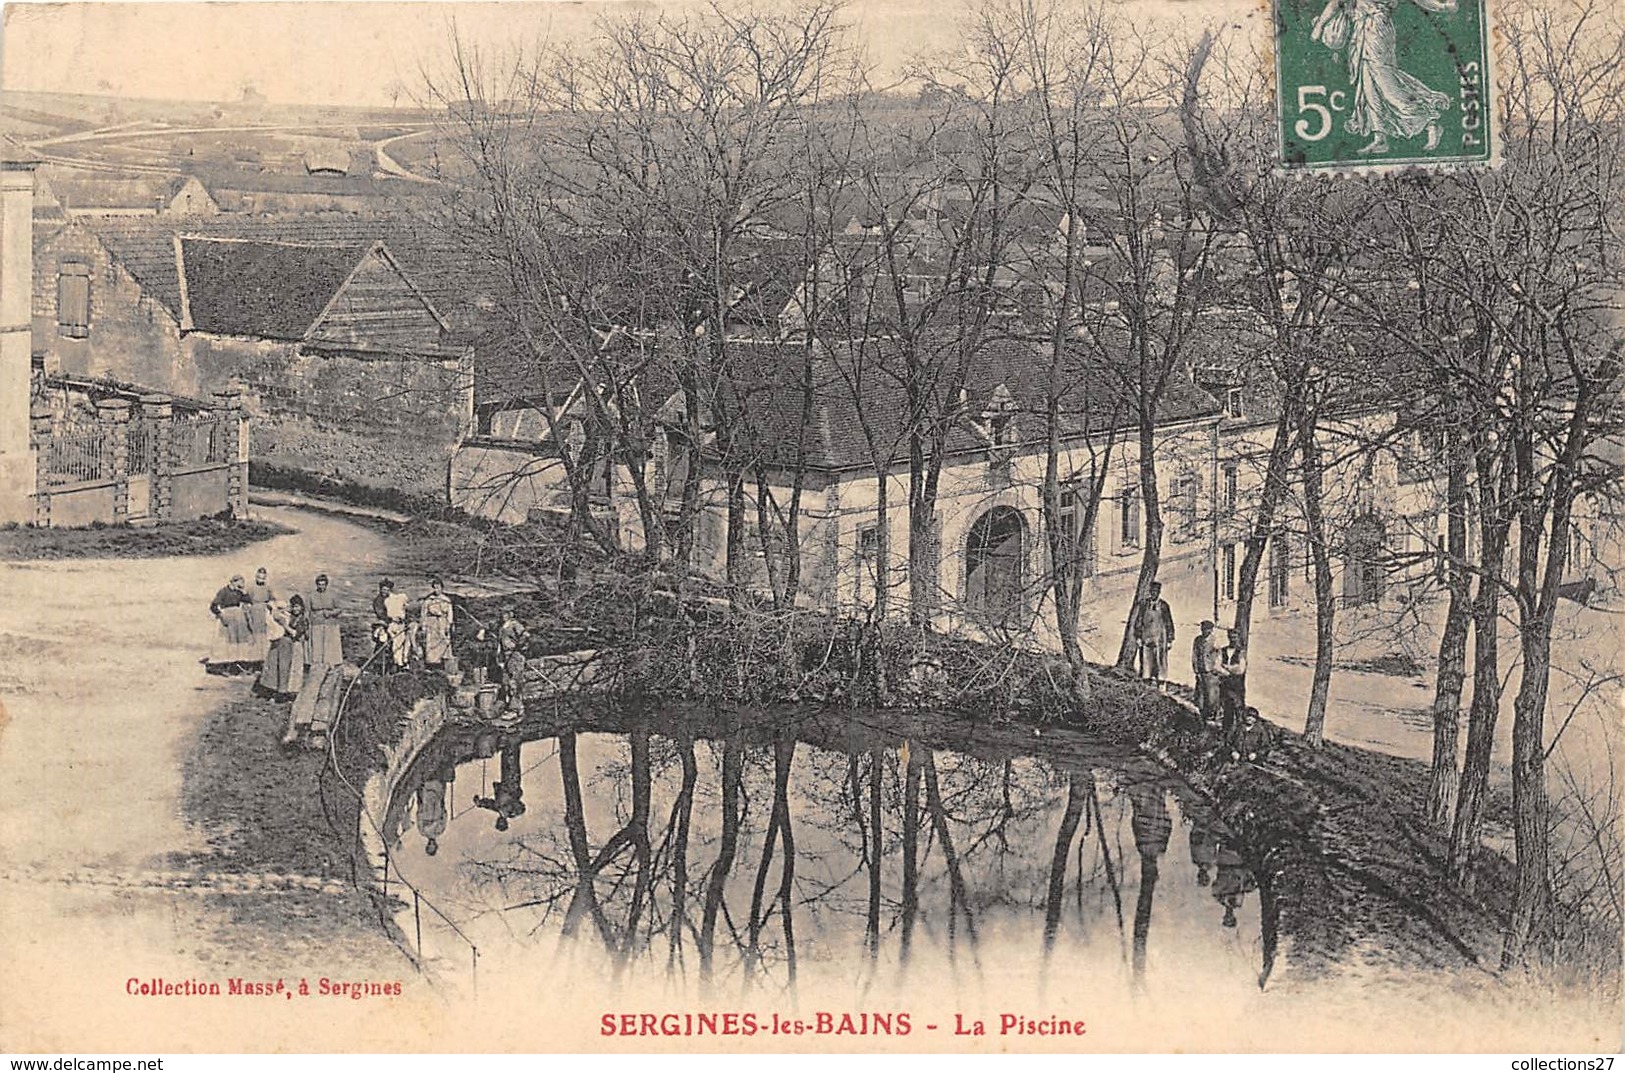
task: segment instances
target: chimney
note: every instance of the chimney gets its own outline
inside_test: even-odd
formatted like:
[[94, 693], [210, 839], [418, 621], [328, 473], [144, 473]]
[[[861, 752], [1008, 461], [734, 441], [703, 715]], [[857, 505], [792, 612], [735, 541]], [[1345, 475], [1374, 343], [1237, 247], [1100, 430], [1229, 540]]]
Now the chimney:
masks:
[[0, 159], [0, 524], [32, 522], [35, 466], [30, 450], [30, 424], [33, 263], [32, 254], [32, 224], [35, 172], [39, 160], [10, 152]]

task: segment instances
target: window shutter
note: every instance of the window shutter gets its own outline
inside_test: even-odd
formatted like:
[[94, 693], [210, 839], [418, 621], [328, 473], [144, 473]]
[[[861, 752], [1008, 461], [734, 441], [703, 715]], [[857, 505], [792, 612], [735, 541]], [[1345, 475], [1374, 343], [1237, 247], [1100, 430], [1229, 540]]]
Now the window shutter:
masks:
[[87, 264], [69, 262], [62, 264], [58, 279], [58, 322], [61, 333], [72, 338], [85, 338], [89, 335], [90, 313], [90, 272]]

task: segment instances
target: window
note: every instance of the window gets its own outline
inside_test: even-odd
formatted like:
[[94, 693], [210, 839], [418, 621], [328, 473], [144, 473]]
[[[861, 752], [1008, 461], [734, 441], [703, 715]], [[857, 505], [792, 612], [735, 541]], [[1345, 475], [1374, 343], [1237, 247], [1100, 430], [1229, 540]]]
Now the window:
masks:
[[1096, 567], [1096, 526], [1092, 518], [1087, 532], [1081, 527], [1084, 511], [1077, 489], [1065, 489], [1059, 495], [1059, 515], [1064, 553], [1073, 564], [1079, 577], [1093, 577]]
[[878, 558], [878, 526], [868, 526], [858, 529], [858, 554], [861, 559], [871, 562]]
[[1024, 547], [1025, 525], [1019, 512], [1009, 507], [996, 507], [979, 518], [971, 528], [966, 547], [966, 599], [969, 610], [990, 624], [1006, 625], [1023, 610], [1025, 578]]
[[989, 435], [992, 442], [996, 447], [1010, 444], [1014, 442], [1014, 433], [1011, 414], [1001, 412], [990, 415], [988, 419]]
[[1223, 468], [1223, 491], [1221, 504], [1222, 508], [1227, 514], [1236, 510], [1239, 497], [1239, 465], [1235, 462], [1227, 462]]
[[1344, 600], [1351, 605], [1377, 603], [1382, 597], [1386, 582], [1385, 567], [1388, 559], [1386, 526], [1374, 515], [1366, 515], [1355, 520], [1350, 526], [1345, 545]]
[[499, 406], [490, 411], [486, 421], [484, 434], [496, 439], [515, 441], [540, 442], [546, 438], [547, 429], [545, 419], [539, 410], [521, 403]]
[[1243, 397], [1241, 388], [1231, 388], [1227, 390], [1226, 401], [1226, 415], [1231, 418], [1243, 418]]
[[1175, 521], [1173, 536], [1177, 540], [1187, 540], [1195, 535], [1198, 518], [1198, 504], [1201, 488], [1201, 479], [1193, 474], [1186, 474], [1174, 479], [1170, 491], [1170, 509]]
[[64, 262], [60, 267], [58, 279], [57, 312], [60, 333], [71, 338], [87, 338], [90, 330], [90, 270], [87, 264], [75, 262]]
[[1236, 596], [1237, 566], [1237, 545], [1232, 543], [1224, 546], [1223, 551], [1223, 560], [1221, 572], [1221, 586], [1222, 598], [1226, 600], [1234, 600]]
[[1280, 608], [1287, 604], [1290, 596], [1291, 566], [1291, 548], [1285, 536], [1277, 536], [1272, 542], [1270, 554], [1270, 568], [1268, 593], [1269, 607]]
[[1408, 430], [1400, 439], [1397, 455], [1397, 471], [1399, 480], [1403, 483], [1415, 483], [1428, 479], [1439, 469], [1445, 454], [1444, 434], [1442, 429], [1425, 427]]
[[1137, 548], [1140, 544], [1141, 511], [1138, 491], [1124, 491], [1120, 499], [1120, 542], [1123, 548]]
[[656, 487], [662, 499], [670, 505], [681, 501], [688, 470], [689, 453], [686, 448], [685, 437], [677, 430], [666, 427], [657, 442], [654, 453]]
[[1011, 445], [1018, 441], [1014, 422], [1015, 404], [1012, 394], [1002, 382], [992, 392], [982, 415], [983, 429], [990, 443], [995, 447]]

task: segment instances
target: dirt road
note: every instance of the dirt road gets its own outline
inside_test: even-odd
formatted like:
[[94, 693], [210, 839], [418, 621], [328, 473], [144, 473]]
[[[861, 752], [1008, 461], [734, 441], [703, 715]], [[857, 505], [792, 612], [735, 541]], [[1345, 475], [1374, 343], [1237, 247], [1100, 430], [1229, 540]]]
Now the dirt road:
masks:
[[[230, 575], [267, 567], [274, 587], [306, 589], [317, 572], [331, 574], [336, 592], [364, 607], [390, 547], [381, 533], [314, 512], [270, 508], [259, 513], [298, 531], [228, 555], [166, 559], [0, 563], [0, 699], [6, 717], [0, 735], [0, 949], [8, 951], [8, 971], [0, 991], [0, 1050], [39, 1050], [121, 1042], [119, 1020], [95, 1029], [71, 1012], [88, 1001], [125, 1001], [129, 978], [190, 979], [218, 972], [251, 976], [257, 947], [276, 947], [275, 935], [221, 945], [218, 915], [234, 912], [233, 899], [283, 895], [308, 899], [319, 914], [322, 890], [304, 877], [230, 877], [187, 875], [164, 870], [166, 857], [205, 849], [212, 833], [190, 827], [181, 812], [182, 764], [206, 715], [248, 689], [246, 680], [209, 677], [199, 663], [215, 636], [207, 601]], [[237, 1026], [228, 1015], [213, 1042], [232, 1051], [283, 1018]], [[411, 972], [381, 937], [374, 946], [381, 969], [398, 978]], [[211, 1033], [193, 1029], [181, 1046], [207, 1048]]]

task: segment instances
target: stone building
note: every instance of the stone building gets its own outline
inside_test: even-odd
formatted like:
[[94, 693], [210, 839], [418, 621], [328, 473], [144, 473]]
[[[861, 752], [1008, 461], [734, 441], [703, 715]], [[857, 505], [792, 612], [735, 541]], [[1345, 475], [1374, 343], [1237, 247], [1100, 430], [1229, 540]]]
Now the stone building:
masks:
[[46, 372], [134, 382], [174, 394], [210, 397], [235, 385], [245, 388], [245, 408], [255, 422], [255, 461], [333, 479], [438, 497], [444, 494], [447, 460], [469, 417], [469, 354], [437, 300], [418, 280], [441, 280], [451, 273], [410, 269], [375, 222], [364, 228], [326, 220], [254, 220], [223, 216], [197, 221], [73, 220], [40, 240], [34, 268], [33, 350]]
[[40, 180], [38, 195], [41, 209], [47, 216], [55, 212], [65, 217], [88, 216], [207, 216], [219, 212], [220, 208], [203, 184], [195, 177], [184, 175], [123, 175], [75, 171], [59, 168]]
[[[908, 555], [908, 463], [902, 390], [884, 374], [855, 381], [850, 355], [795, 337], [731, 342], [728, 357], [749, 439], [759, 445], [774, 504], [789, 504], [800, 472], [799, 540], [803, 604], [858, 615], [874, 605], [877, 586], [886, 583], [893, 613], [908, 609], [910, 571], [928, 571], [933, 620], [944, 629], [1030, 632], [1040, 640], [1054, 641], [1041, 498], [1047, 455], [1043, 426], [1048, 357], [1043, 344], [1012, 338], [991, 341], [977, 357], [946, 439], [934, 525], [935, 561], [914, 563]], [[1084, 637], [1098, 659], [1110, 656], [1133, 593], [1146, 526], [1139, 485], [1137, 433], [1124, 419], [1123, 378], [1095, 367], [1066, 395], [1059, 457], [1063, 520], [1084, 576]], [[451, 501], [471, 513], [508, 521], [567, 512], [571, 496], [552, 437], [572, 435], [580, 405], [564, 367], [554, 370], [555, 417], [541, 413], [545, 391], [514, 382], [511, 364], [475, 366], [478, 425], [453, 456]], [[1167, 388], [1154, 437], [1165, 529], [1160, 577], [1185, 600], [1184, 617], [1200, 618], [1212, 604], [1216, 513], [1212, 503], [1221, 405], [1185, 378]], [[684, 397], [673, 385], [648, 379], [637, 384], [646, 408], [657, 415], [642, 476], [668, 513], [676, 511], [686, 473], [701, 475], [694, 564], [705, 574], [721, 576], [726, 554], [726, 484], [709, 444], [690, 449], [680, 431]], [[631, 474], [624, 463], [603, 467], [595, 479], [593, 507], [614, 524], [625, 547], [640, 548], [645, 541]], [[754, 584], [768, 585], [759, 532], [752, 523], [747, 544]], [[1099, 474], [1101, 495], [1093, 527], [1083, 529], [1084, 507]], [[801, 370], [814, 370], [810, 412]]]
[[[210, 402], [175, 398], [134, 385], [48, 375], [33, 364], [29, 320], [34, 278], [34, 162], [18, 159], [0, 162], [0, 324], [0, 423], [0, 523], [61, 527], [191, 518], [228, 512], [241, 516], [246, 509], [248, 422], [239, 397], [232, 393]], [[86, 293], [88, 274], [75, 274], [62, 285], [70, 304]]]

